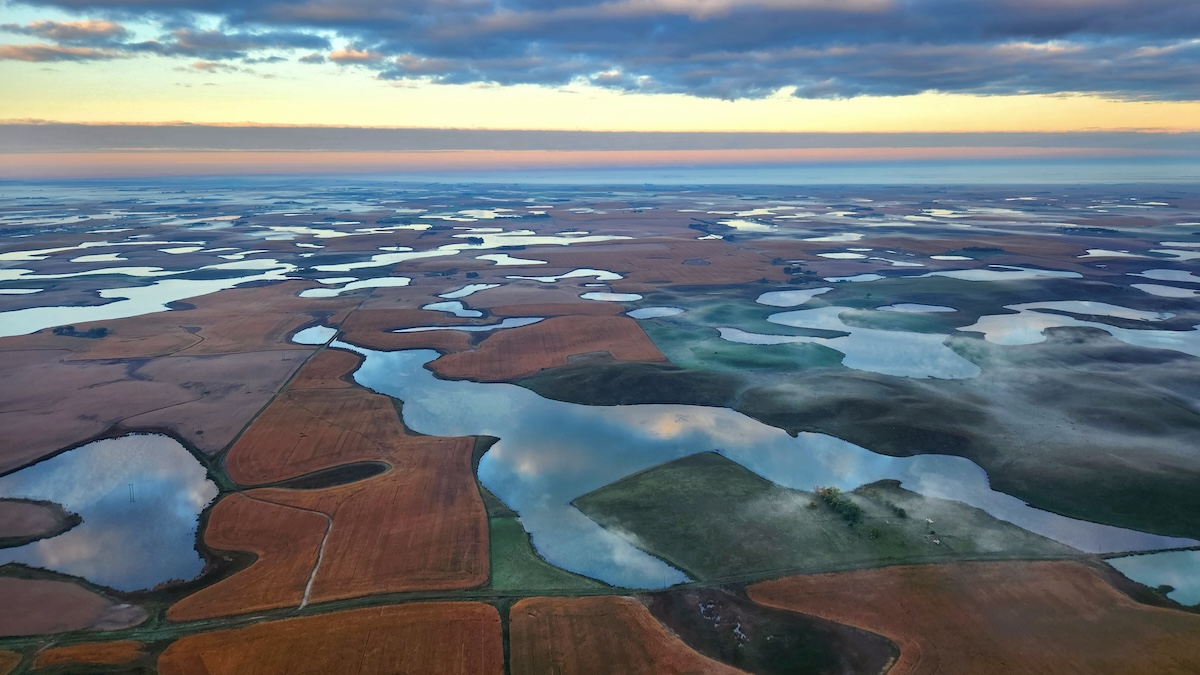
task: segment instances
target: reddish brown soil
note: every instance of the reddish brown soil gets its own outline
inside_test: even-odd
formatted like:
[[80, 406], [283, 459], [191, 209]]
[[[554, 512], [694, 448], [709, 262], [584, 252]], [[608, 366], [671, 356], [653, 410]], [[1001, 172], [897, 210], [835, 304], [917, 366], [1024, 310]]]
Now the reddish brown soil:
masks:
[[318, 550], [326, 532], [328, 521], [324, 515], [295, 509], [234, 494], [220, 501], [211, 511], [203, 542], [212, 549], [235, 551], [250, 551], [257, 555], [257, 560], [246, 569], [188, 596], [169, 608], [167, 615], [172, 621], [188, 621], [289, 606], [298, 606], [316, 560]]
[[[652, 290], [660, 285], [715, 285], [749, 283], [764, 279], [780, 282], [787, 278], [780, 266], [770, 264], [776, 253], [768, 254], [716, 240], [696, 241], [689, 233], [686, 238], [641, 239], [636, 247], [632, 245], [574, 246], [544, 252], [539, 249], [537, 257], [549, 261], [548, 267], [591, 268], [611, 271], [624, 275], [624, 280], [609, 282], [614, 291], [635, 293]], [[683, 264], [688, 260], [702, 261], [709, 264]], [[643, 246], [652, 243], [661, 244], [663, 248]]]
[[386, 457], [394, 445], [404, 442], [405, 432], [391, 399], [356, 387], [345, 389], [301, 390], [284, 392], [259, 416], [233, 446], [224, 460], [228, 476], [240, 484], [251, 485], [271, 483], [343, 464]]
[[311, 389], [343, 389], [355, 386], [347, 378], [362, 362], [362, 356], [339, 349], [323, 349], [312, 356], [296, 374], [288, 384], [288, 390], [293, 391]]
[[470, 349], [470, 334], [454, 331], [431, 331], [411, 333], [393, 333], [395, 329], [422, 326], [441, 325], [454, 325], [469, 323], [464, 319], [448, 316], [441, 312], [421, 310], [362, 310], [351, 313], [342, 326], [342, 340], [366, 348], [387, 351], [410, 349], [435, 349], [442, 352], [456, 352]]
[[319, 490], [262, 489], [251, 492], [255, 497], [328, 514], [334, 521], [310, 598], [317, 602], [382, 593], [469, 588], [485, 583], [489, 573], [487, 514], [473, 476], [471, 463], [472, 439], [430, 439], [437, 442], [391, 454], [388, 459], [396, 468], [379, 476], [342, 486]]
[[64, 523], [64, 518], [68, 515], [62, 508], [55, 505], [7, 499], [0, 499], [0, 540], [9, 539], [32, 540], [44, 537], [52, 533], [60, 531]]
[[613, 316], [621, 314], [626, 310], [620, 303], [589, 301], [578, 301], [580, 302], [509, 305], [492, 307], [490, 311], [497, 317], [529, 317], [588, 316]]
[[6, 675], [14, 670], [21, 661], [23, 656], [15, 652], [5, 651], [0, 651], [0, 675]]
[[226, 354], [240, 352], [311, 348], [291, 343], [288, 336], [311, 319], [312, 315], [329, 315], [335, 326], [341, 314], [357, 306], [358, 298], [298, 298], [300, 291], [320, 285], [312, 282], [290, 281], [260, 287], [231, 289], [183, 301], [194, 308], [161, 312], [124, 319], [76, 324], [78, 332], [94, 327], [104, 327], [110, 332], [105, 338], [93, 339], [55, 336], [48, 329], [32, 335], [0, 338], [0, 350], [29, 349], [62, 349], [72, 352], [69, 360], [94, 359], [141, 358], [176, 354], [181, 355]]
[[[252, 551], [260, 558], [248, 568], [184, 599], [170, 609], [168, 617], [177, 621], [223, 616], [299, 604], [330, 521], [324, 552], [311, 589], [311, 603], [380, 593], [467, 588], [483, 584], [489, 576], [487, 514], [471, 471], [472, 439], [413, 436], [377, 449], [368, 442], [355, 446], [364, 453], [353, 459], [377, 459], [394, 467], [379, 476], [336, 487], [309, 490], [259, 489], [226, 498], [212, 512], [204, 542], [214, 549]], [[332, 466], [354, 460], [341, 454]], [[340, 389], [320, 393], [343, 393]]]
[[50, 648], [37, 654], [33, 664], [34, 670], [53, 666], [95, 664], [111, 665], [129, 663], [144, 655], [142, 643], [133, 641], [104, 642], [86, 643], [64, 647]]
[[261, 623], [252, 626], [185, 637], [168, 646], [157, 665], [160, 675], [239, 675], [247, 673], [286, 673], [290, 675], [371, 675], [379, 673], [425, 675], [500, 675], [504, 670], [500, 617], [495, 609], [487, 604], [465, 603], [422, 603], [361, 609]]
[[214, 452], [225, 447], [303, 362], [308, 353], [291, 350], [197, 357], [173, 357], [143, 361], [113, 362], [65, 362], [60, 351], [0, 351], [0, 381], [22, 383], [20, 387], [0, 387], [0, 472], [11, 470], [68, 446], [82, 442], [117, 425], [131, 429], [168, 429], [204, 451]]
[[884, 635], [900, 646], [901, 655], [889, 674], [930, 673], [1200, 673], [1200, 615], [1139, 604], [1110, 586], [1097, 571], [1079, 562], [1008, 562], [911, 566], [842, 573], [792, 577], [760, 583], [749, 589], [751, 599], [769, 606], [814, 615]]
[[[556, 283], [543, 283], [531, 280], [508, 280], [501, 277], [489, 281], [505, 284], [497, 288], [486, 290], [465, 299], [468, 305], [475, 308], [492, 308], [500, 306], [527, 305], [555, 305], [589, 303], [598, 304], [609, 304], [593, 301], [583, 300], [578, 296], [589, 291], [604, 291], [606, 288], [586, 288], [581, 285], [595, 280], [591, 279], [576, 279], [566, 280]], [[539, 270], [525, 270], [534, 275], [549, 275], [552, 271]], [[574, 268], [566, 267], [558, 271], [567, 272]], [[544, 316], [537, 314], [521, 314], [521, 316]]]
[[520, 601], [510, 611], [510, 664], [513, 675], [560, 673], [564, 675], [613, 673], [659, 675], [706, 673], [734, 674], [743, 672], [701, 655], [664, 629], [643, 605], [629, 598], [606, 596], [587, 598], [532, 598]]
[[360, 331], [344, 336], [342, 340], [355, 345], [381, 351], [396, 351], [412, 349], [432, 349], [444, 353], [451, 353], [469, 350], [471, 346], [471, 334], [459, 331], [443, 330], [408, 333], [376, 332], [372, 333]]
[[22, 579], [9, 577], [0, 577], [0, 619], [0, 636], [34, 635], [86, 629], [90, 628], [110, 630], [136, 625], [145, 619], [145, 613], [139, 609], [117, 603], [73, 583], [63, 581]]
[[435, 373], [448, 379], [469, 379], [479, 381], [507, 381], [529, 376], [543, 369], [566, 365], [570, 356], [606, 352], [619, 361], [661, 362], [666, 360], [634, 320], [626, 317], [598, 316], [572, 316], [553, 318], [527, 326], [499, 331], [487, 338], [474, 351], [445, 355], [430, 364]]

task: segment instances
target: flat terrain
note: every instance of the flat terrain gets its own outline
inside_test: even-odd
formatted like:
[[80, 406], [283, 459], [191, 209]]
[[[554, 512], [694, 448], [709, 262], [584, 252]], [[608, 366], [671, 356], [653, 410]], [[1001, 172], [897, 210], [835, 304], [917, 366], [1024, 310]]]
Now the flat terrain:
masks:
[[900, 646], [900, 658], [888, 674], [931, 673], [1193, 673], [1200, 669], [1200, 615], [1140, 605], [1108, 584], [1096, 571], [1076, 562], [1010, 562], [928, 565], [793, 577], [760, 583], [748, 589], [752, 600], [766, 605], [817, 616], [882, 634]]
[[292, 391], [312, 389], [344, 389], [354, 387], [353, 383], [347, 380], [349, 376], [363, 361], [359, 355], [339, 349], [322, 349], [310, 357], [288, 383], [287, 388]]
[[65, 360], [69, 352], [0, 350], [0, 376], [6, 381], [21, 382], [23, 386], [0, 389], [0, 426], [7, 431], [0, 440], [0, 473], [6, 472], [73, 445], [79, 444], [118, 425], [128, 429], [171, 430], [196, 447], [212, 453], [223, 449], [271, 398], [302, 363], [309, 352], [294, 350], [257, 352], [211, 356], [169, 357], [155, 360], [97, 361], [78, 362]]
[[158, 660], [159, 675], [238, 675], [250, 673], [287, 673], [291, 675], [371, 675], [379, 673], [422, 675], [501, 675], [504, 671], [500, 618], [493, 606], [476, 603], [418, 603], [405, 605], [362, 609], [260, 623], [250, 627], [206, 633], [183, 638], [170, 645]]
[[[575, 187], [266, 180], [0, 186], [0, 335], [0, 358], [0, 476], [95, 439], [142, 431], [167, 434], [191, 450], [213, 484], [173, 494], [200, 513], [195, 543], [205, 571], [129, 595], [39, 570], [0, 568], [0, 672], [105, 673], [191, 675], [390, 673], [881, 673], [983, 673], [1200, 672], [1200, 616], [1179, 611], [1162, 590], [1135, 584], [1097, 560], [957, 502], [924, 497], [887, 480], [859, 486], [903, 463], [906, 487], [936, 495], [949, 475], [978, 479], [1035, 507], [1087, 521], [1200, 539], [1200, 229], [1200, 194], [1185, 185], [1110, 187]], [[161, 491], [156, 475], [125, 484], [82, 481], [60, 500], [85, 518], [64, 554], [136, 568], [158, 558], [94, 556], [91, 545], [125, 535], [137, 541]], [[292, 339], [303, 328], [373, 351], [436, 350], [427, 372], [387, 390], [388, 373], [370, 372], [378, 391], [403, 391], [404, 402], [361, 387], [353, 377], [364, 356]], [[548, 398], [597, 406], [687, 404], [736, 410], [768, 426], [714, 410], [558, 408], [518, 426], [455, 425], [454, 418], [514, 416], [512, 388], [470, 382], [515, 383]], [[823, 457], [821, 472], [846, 491], [818, 493], [793, 464], [782, 431], [826, 433], [874, 452]], [[0, 495], [0, 547], [58, 535], [71, 516]], [[621, 588], [556, 567], [550, 559], [608, 580], [654, 579], [646, 552], [686, 573], [690, 583], [653, 591]], [[640, 442], [668, 448], [657, 462], [716, 447], [798, 490], [781, 487], [714, 452], [650, 468]], [[780, 440], [770, 465], [734, 453], [757, 433]], [[505, 438], [429, 436], [434, 428], [471, 430]], [[425, 385], [464, 394], [428, 406]], [[528, 316], [543, 320], [523, 327], [469, 331]], [[816, 323], [771, 316], [808, 310]], [[191, 557], [191, 531], [173, 540]], [[952, 460], [962, 473], [925, 470]]]
[[781, 675], [799, 673], [839, 675], [883, 673], [899, 653], [893, 644], [879, 635], [815, 617], [776, 609], [752, 602], [741, 593], [714, 588], [696, 588], [669, 589], [651, 594], [643, 599], [654, 617], [693, 648], [705, 655], [750, 672]]
[[490, 558], [491, 572], [490, 585], [493, 590], [511, 592], [567, 592], [578, 589], [604, 589], [604, 584], [590, 578], [568, 572], [549, 564], [537, 554], [530, 541], [530, 537], [516, 517], [491, 517], [490, 521]]
[[137, 625], [145, 619], [146, 613], [138, 607], [120, 604], [73, 583], [63, 581], [6, 577], [0, 577], [0, 607], [5, 608], [0, 614], [0, 636], [32, 635], [85, 629], [112, 630]]
[[634, 320], [626, 317], [577, 316], [552, 318], [527, 326], [500, 331], [485, 339], [475, 350], [442, 356], [431, 364], [431, 369], [440, 376], [449, 379], [469, 379], [477, 381], [505, 381], [527, 377], [541, 370], [567, 364], [571, 356], [603, 352], [618, 361], [662, 362], [666, 360]]
[[40, 669], [55, 666], [77, 666], [87, 664], [115, 665], [128, 663], [136, 660], [145, 654], [143, 644], [136, 641], [112, 641], [108, 642], [85, 643], [63, 647], [55, 647], [39, 652], [34, 660], [33, 669]]
[[733, 674], [743, 672], [703, 656], [669, 633], [653, 617], [645, 606], [630, 598], [608, 596], [589, 598], [531, 598], [515, 603], [510, 612], [510, 667], [512, 675], [529, 675], [554, 672], [569, 675], [612, 673], [670, 675], [689, 673]]
[[157, 357], [171, 355], [205, 355], [284, 350], [309, 349], [288, 341], [289, 334], [318, 316], [340, 321], [338, 314], [357, 306], [357, 300], [350, 298], [298, 298], [299, 293], [316, 285], [310, 282], [284, 282], [255, 287], [228, 289], [188, 300], [180, 309], [127, 318], [80, 324], [74, 326], [79, 333], [94, 328], [104, 328], [108, 334], [98, 339], [57, 336], [47, 329], [31, 335], [5, 338], [0, 344], [0, 349], [66, 349], [72, 352], [71, 360], [94, 360]]
[[423, 445], [446, 445], [449, 440], [407, 436], [392, 399], [356, 387], [344, 389], [302, 389], [286, 391], [274, 400], [235, 443], [225, 458], [225, 466], [231, 478], [240, 484], [253, 485], [272, 483], [348, 463], [372, 460], [383, 460], [405, 448]]
[[454, 445], [437, 444], [412, 453], [411, 462], [375, 477], [342, 486], [317, 490], [262, 489], [248, 493], [257, 498], [327, 514], [332, 520], [321, 563], [312, 588], [311, 601], [316, 602], [392, 592], [471, 588], [482, 584], [488, 579], [488, 530], [486, 513], [471, 471], [472, 441], [460, 438]]
[[391, 592], [468, 588], [485, 583], [488, 577], [488, 527], [483, 502], [471, 472], [472, 440], [412, 436], [412, 441], [383, 455], [393, 468], [377, 476], [335, 487], [302, 490], [262, 488], [226, 497], [211, 513], [204, 543], [215, 549], [253, 552], [259, 557], [251, 566], [180, 601], [168, 612], [171, 619], [181, 621], [243, 613], [270, 608], [301, 605], [307, 587], [311, 603]]
[[69, 513], [59, 505], [51, 502], [7, 499], [0, 499], [0, 547], [20, 545], [59, 534], [68, 530], [80, 522], [78, 515]]
[[923, 497], [889, 482], [868, 485], [841, 496], [859, 510], [858, 520], [850, 521], [812, 493], [782, 488], [716, 453], [703, 453], [683, 458], [634, 475], [574, 500], [579, 509], [603, 525], [634, 534], [642, 547], [700, 579], [716, 579], [794, 570], [836, 570], [852, 566], [988, 556], [1060, 557], [1079, 553], [958, 502]]
[[249, 567], [185, 597], [170, 608], [166, 616], [175, 621], [187, 621], [299, 605], [316, 562], [321, 544], [326, 535], [328, 520], [325, 515], [288, 507], [234, 493], [222, 499], [210, 512], [203, 540], [205, 545], [215, 550], [252, 552], [257, 557]]

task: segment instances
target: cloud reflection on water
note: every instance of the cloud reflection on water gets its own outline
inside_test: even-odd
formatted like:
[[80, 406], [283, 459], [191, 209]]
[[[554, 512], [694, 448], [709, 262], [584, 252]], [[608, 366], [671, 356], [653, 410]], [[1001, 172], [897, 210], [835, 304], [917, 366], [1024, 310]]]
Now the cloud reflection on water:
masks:
[[169, 580], [190, 580], [200, 574], [205, 565], [195, 548], [198, 514], [217, 496], [217, 488], [208, 478], [205, 468], [175, 440], [158, 434], [137, 434], [93, 442], [0, 478], [0, 496], [53, 501], [82, 516], [83, 522], [68, 532], [16, 548], [0, 550], [0, 564], [18, 562], [81, 577], [123, 591], [146, 590]]

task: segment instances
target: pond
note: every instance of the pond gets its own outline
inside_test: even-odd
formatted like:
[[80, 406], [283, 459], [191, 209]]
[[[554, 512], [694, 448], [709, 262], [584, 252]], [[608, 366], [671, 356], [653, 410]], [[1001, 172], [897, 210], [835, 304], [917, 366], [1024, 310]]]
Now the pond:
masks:
[[1170, 585], [1175, 589], [1168, 593], [1168, 597], [1182, 604], [1191, 606], [1200, 605], [1200, 551], [1173, 551], [1108, 559], [1107, 562], [1129, 578], [1154, 588], [1164, 585]]
[[965, 458], [928, 454], [905, 458], [880, 455], [840, 439], [814, 432], [793, 436], [729, 409], [681, 405], [586, 406], [547, 399], [513, 384], [439, 380], [424, 366], [439, 355], [431, 350], [380, 352], [335, 341], [332, 346], [357, 352], [366, 358], [354, 377], [360, 385], [402, 400], [404, 423], [419, 433], [443, 436], [488, 435], [501, 439], [480, 460], [479, 480], [519, 515], [537, 550], [554, 565], [623, 587], [660, 588], [687, 580], [683, 573], [641, 550], [627, 537], [601, 527], [570, 505], [574, 499], [631, 474], [688, 455], [715, 450], [771, 481], [797, 489], [831, 486], [849, 490], [881, 479], [899, 479], [906, 488], [930, 496], [958, 500], [985, 510], [994, 516], [1087, 552], [1119, 552], [1188, 546], [1190, 542], [1085, 522], [1034, 509], [1014, 497], [990, 490], [984, 470]]
[[1094, 321], [1087, 321], [1059, 314], [1053, 314], [1038, 310], [1047, 309], [1145, 321], [1156, 321], [1171, 317], [1169, 313], [1146, 312], [1103, 303], [1083, 301], [1060, 301], [1007, 305], [1005, 309], [1014, 310], [1015, 314], [981, 316], [975, 324], [957, 329], [982, 333], [987, 341], [1002, 345], [1026, 345], [1046, 341], [1045, 331], [1050, 328], [1065, 327], [1087, 327], [1105, 331], [1121, 342], [1138, 347], [1170, 350], [1200, 357], [1200, 324], [1189, 331], [1122, 328]]
[[98, 290], [99, 297], [115, 301], [100, 305], [35, 307], [0, 313], [0, 337], [23, 335], [54, 326], [69, 325], [126, 318], [170, 310], [169, 303], [210, 294], [246, 283], [258, 281], [277, 281], [286, 279], [288, 274], [296, 270], [295, 266], [273, 260], [256, 260], [206, 266], [199, 270], [253, 270], [253, 274], [220, 279], [192, 279], [182, 278], [164, 279], [147, 286]]
[[146, 590], [168, 581], [193, 579], [201, 573], [205, 563], [196, 550], [198, 516], [219, 492], [204, 468], [183, 446], [169, 436], [154, 434], [135, 434], [92, 442], [0, 478], [0, 497], [48, 500], [82, 516], [82, 523], [65, 533], [19, 547], [0, 550], [0, 564], [15, 562], [85, 578], [95, 583], [123, 591]]

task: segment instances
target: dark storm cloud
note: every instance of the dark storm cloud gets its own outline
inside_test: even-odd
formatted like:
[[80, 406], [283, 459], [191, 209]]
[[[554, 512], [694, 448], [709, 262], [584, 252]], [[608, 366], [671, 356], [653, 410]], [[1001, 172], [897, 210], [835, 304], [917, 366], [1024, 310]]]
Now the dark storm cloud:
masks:
[[[149, 16], [184, 21], [193, 13], [211, 14], [248, 35], [292, 35], [291, 41], [275, 40], [274, 47], [328, 49], [302, 42], [306, 31], [319, 30], [340, 34], [349, 46], [325, 57], [336, 63], [376, 69], [381, 78], [449, 82], [561, 84], [578, 80], [627, 91], [678, 92], [725, 98], [765, 96], [789, 86], [805, 97], [908, 94], [935, 91], [993, 94], [1086, 92], [1133, 99], [1200, 99], [1200, 78], [1194, 77], [1200, 57], [1200, 2], [1184, 0], [431, 0], [34, 0], [39, 4], [111, 16]], [[208, 47], [187, 49], [198, 40], [175, 39], [176, 53], [212, 59], [267, 46], [250, 44], [221, 48], [217, 36], [206, 36]]]

